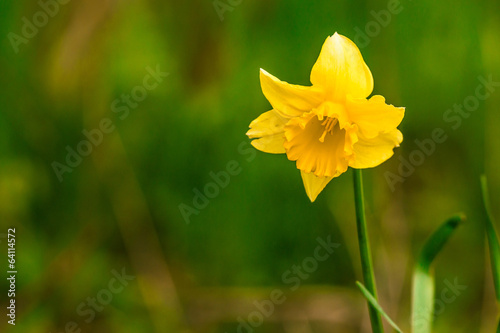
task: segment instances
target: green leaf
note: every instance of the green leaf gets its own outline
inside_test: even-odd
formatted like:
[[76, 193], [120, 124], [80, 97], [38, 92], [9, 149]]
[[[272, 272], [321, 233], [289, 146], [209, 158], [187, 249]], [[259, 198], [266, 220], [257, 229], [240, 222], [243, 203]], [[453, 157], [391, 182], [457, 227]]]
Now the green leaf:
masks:
[[360, 289], [364, 296], [372, 306], [372, 307], [376, 309], [379, 314], [384, 317], [387, 321], [397, 332], [402, 333], [403, 333], [401, 329], [397, 326], [385, 312], [374, 297], [369, 291], [361, 282], [357, 281], [356, 283], [359, 289]]
[[431, 269], [431, 265], [435, 258], [444, 246], [457, 227], [465, 218], [464, 214], [459, 214], [449, 219], [438, 228], [425, 243], [415, 267], [413, 278], [413, 285], [412, 298], [413, 302], [412, 309], [412, 324], [414, 333], [431, 333], [434, 306], [434, 297], [435, 291], [434, 274]]
[[[488, 192], [487, 181], [486, 176], [482, 174], [481, 179], [481, 184], [484, 204], [487, 215], [486, 223], [485, 224], [487, 237], [488, 239], [492, 270], [497, 301], [500, 305], [500, 246], [498, 236], [495, 229], [490, 204]], [[500, 331], [500, 325], [499, 328]]]

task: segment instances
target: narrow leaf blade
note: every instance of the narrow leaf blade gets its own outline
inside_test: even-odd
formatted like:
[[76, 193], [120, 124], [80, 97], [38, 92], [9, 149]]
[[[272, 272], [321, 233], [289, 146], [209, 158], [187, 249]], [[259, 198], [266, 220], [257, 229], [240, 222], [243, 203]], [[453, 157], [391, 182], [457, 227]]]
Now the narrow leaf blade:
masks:
[[430, 237], [426, 242], [421, 252], [414, 271], [412, 297], [413, 302], [412, 307], [412, 325], [414, 333], [431, 333], [432, 327], [432, 319], [434, 311], [434, 298], [435, 290], [434, 275], [431, 269], [432, 263], [441, 250], [447, 242], [455, 230], [465, 218], [462, 213], [452, 217], [442, 224]]
[[485, 227], [488, 240], [491, 263], [492, 270], [493, 274], [494, 286], [495, 286], [497, 302], [500, 304], [500, 248], [499, 239], [496, 231], [494, 225], [494, 221], [491, 210], [488, 192], [487, 181], [486, 176], [482, 174], [481, 179], [481, 185], [484, 205], [487, 215]]
[[386, 313], [378, 303], [377, 301], [364, 285], [361, 282], [357, 281], [356, 283], [358, 287], [368, 301], [377, 311], [381, 316], [385, 318], [390, 325], [399, 333], [403, 333], [402, 331]]

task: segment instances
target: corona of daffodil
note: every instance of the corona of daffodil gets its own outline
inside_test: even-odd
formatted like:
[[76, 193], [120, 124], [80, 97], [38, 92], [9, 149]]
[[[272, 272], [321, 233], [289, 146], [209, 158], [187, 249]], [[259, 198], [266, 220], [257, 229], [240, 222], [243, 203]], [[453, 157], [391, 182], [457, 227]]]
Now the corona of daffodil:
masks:
[[310, 79], [312, 86], [293, 85], [282, 81], [261, 69], [260, 78], [263, 93], [270, 103], [273, 109], [262, 114], [250, 124], [250, 129], [247, 133], [254, 147], [264, 152], [278, 154], [285, 153], [290, 161], [296, 161], [296, 166], [300, 170], [307, 195], [313, 201], [329, 182], [346, 171], [350, 167], [360, 169], [374, 167], [382, 163], [392, 156], [394, 147], [398, 147], [402, 140], [402, 134], [397, 128], [404, 116], [404, 108], [387, 105], [383, 96], [376, 95], [367, 100], [374, 87], [372, 75], [356, 45], [346, 37], [336, 33], [326, 39], [318, 59], [312, 69]]

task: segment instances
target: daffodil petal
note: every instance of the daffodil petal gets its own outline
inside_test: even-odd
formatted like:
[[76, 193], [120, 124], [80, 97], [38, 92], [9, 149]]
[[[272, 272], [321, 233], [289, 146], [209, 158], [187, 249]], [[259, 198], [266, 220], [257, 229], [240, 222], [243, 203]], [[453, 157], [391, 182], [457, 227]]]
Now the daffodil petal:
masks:
[[308, 196], [311, 202], [314, 202], [319, 194], [334, 177], [317, 177], [312, 173], [308, 173], [301, 170], [301, 174], [305, 189]]
[[264, 152], [278, 154], [285, 153], [285, 149], [283, 145], [285, 139], [284, 134], [284, 127], [288, 120], [288, 119], [281, 116], [274, 110], [272, 110], [262, 114], [257, 118], [251, 122], [249, 131], [245, 134], [251, 139], [256, 139], [250, 143], [256, 148]]
[[354, 168], [360, 169], [376, 167], [390, 158], [393, 154], [393, 149], [399, 146], [403, 139], [402, 133], [399, 130], [395, 129], [389, 132], [379, 134], [377, 137], [369, 139], [362, 136], [358, 136], [358, 141], [353, 146], [353, 150], [356, 157], [350, 161], [350, 166]]
[[349, 119], [353, 123], [357, 124], [360, 131], [366, 138], [373, 138], [379, 135], [380, 132], [387, 132], [396, 128], [401, 122], [404, 116], [405, 108], [386, 104], [384, 96], [376, 95], [367, 100], [368, 99], [358, 99], [348, 96], [346, 103], [346, 107]]
[[305, 112], [309, 111], [320, 104], [323, 99], [323, 94], [320, 88], [316, 87], [311, 87], [297, 85], [293, 85], [283, 81], [281, 81], [261, 68], [260, 75], [261, 86], [263, 93], [275, 110], [284, 117], [290, 118], [300, 116]]
[[322, 86], [333, 101], [344, 101], [348, 94], [356, 98], [365, 98], [369, 96], [373, 89], [373, 77], [358, 48], [351, 40], [344, 36], [335, 33], [334, 35], [327, 38], [322, 48], [320, 55], [312, 69], [310, 79], [314, 86]]

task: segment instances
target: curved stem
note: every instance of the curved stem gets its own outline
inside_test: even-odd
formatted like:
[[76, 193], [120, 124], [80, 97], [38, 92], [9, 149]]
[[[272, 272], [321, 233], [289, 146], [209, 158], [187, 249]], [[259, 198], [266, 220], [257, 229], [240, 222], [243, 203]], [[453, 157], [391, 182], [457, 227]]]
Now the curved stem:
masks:
[[[364, 284], [369, 292], [373, 295], [376, 300], [378, 300], [376, 289], [376, 286], [370, 249], [366, 221], [364, 203], [364, 198], [362, 176], [362, 172], [358, 169], [353, 169], [354, 196], [355, 202], [357, 228], [358, 232], [358, 240], [361, 260]], [[373, 333], [384, 333], [381, 317], [375, 308], [369, 303], [368, 303], [372, 329]]]

